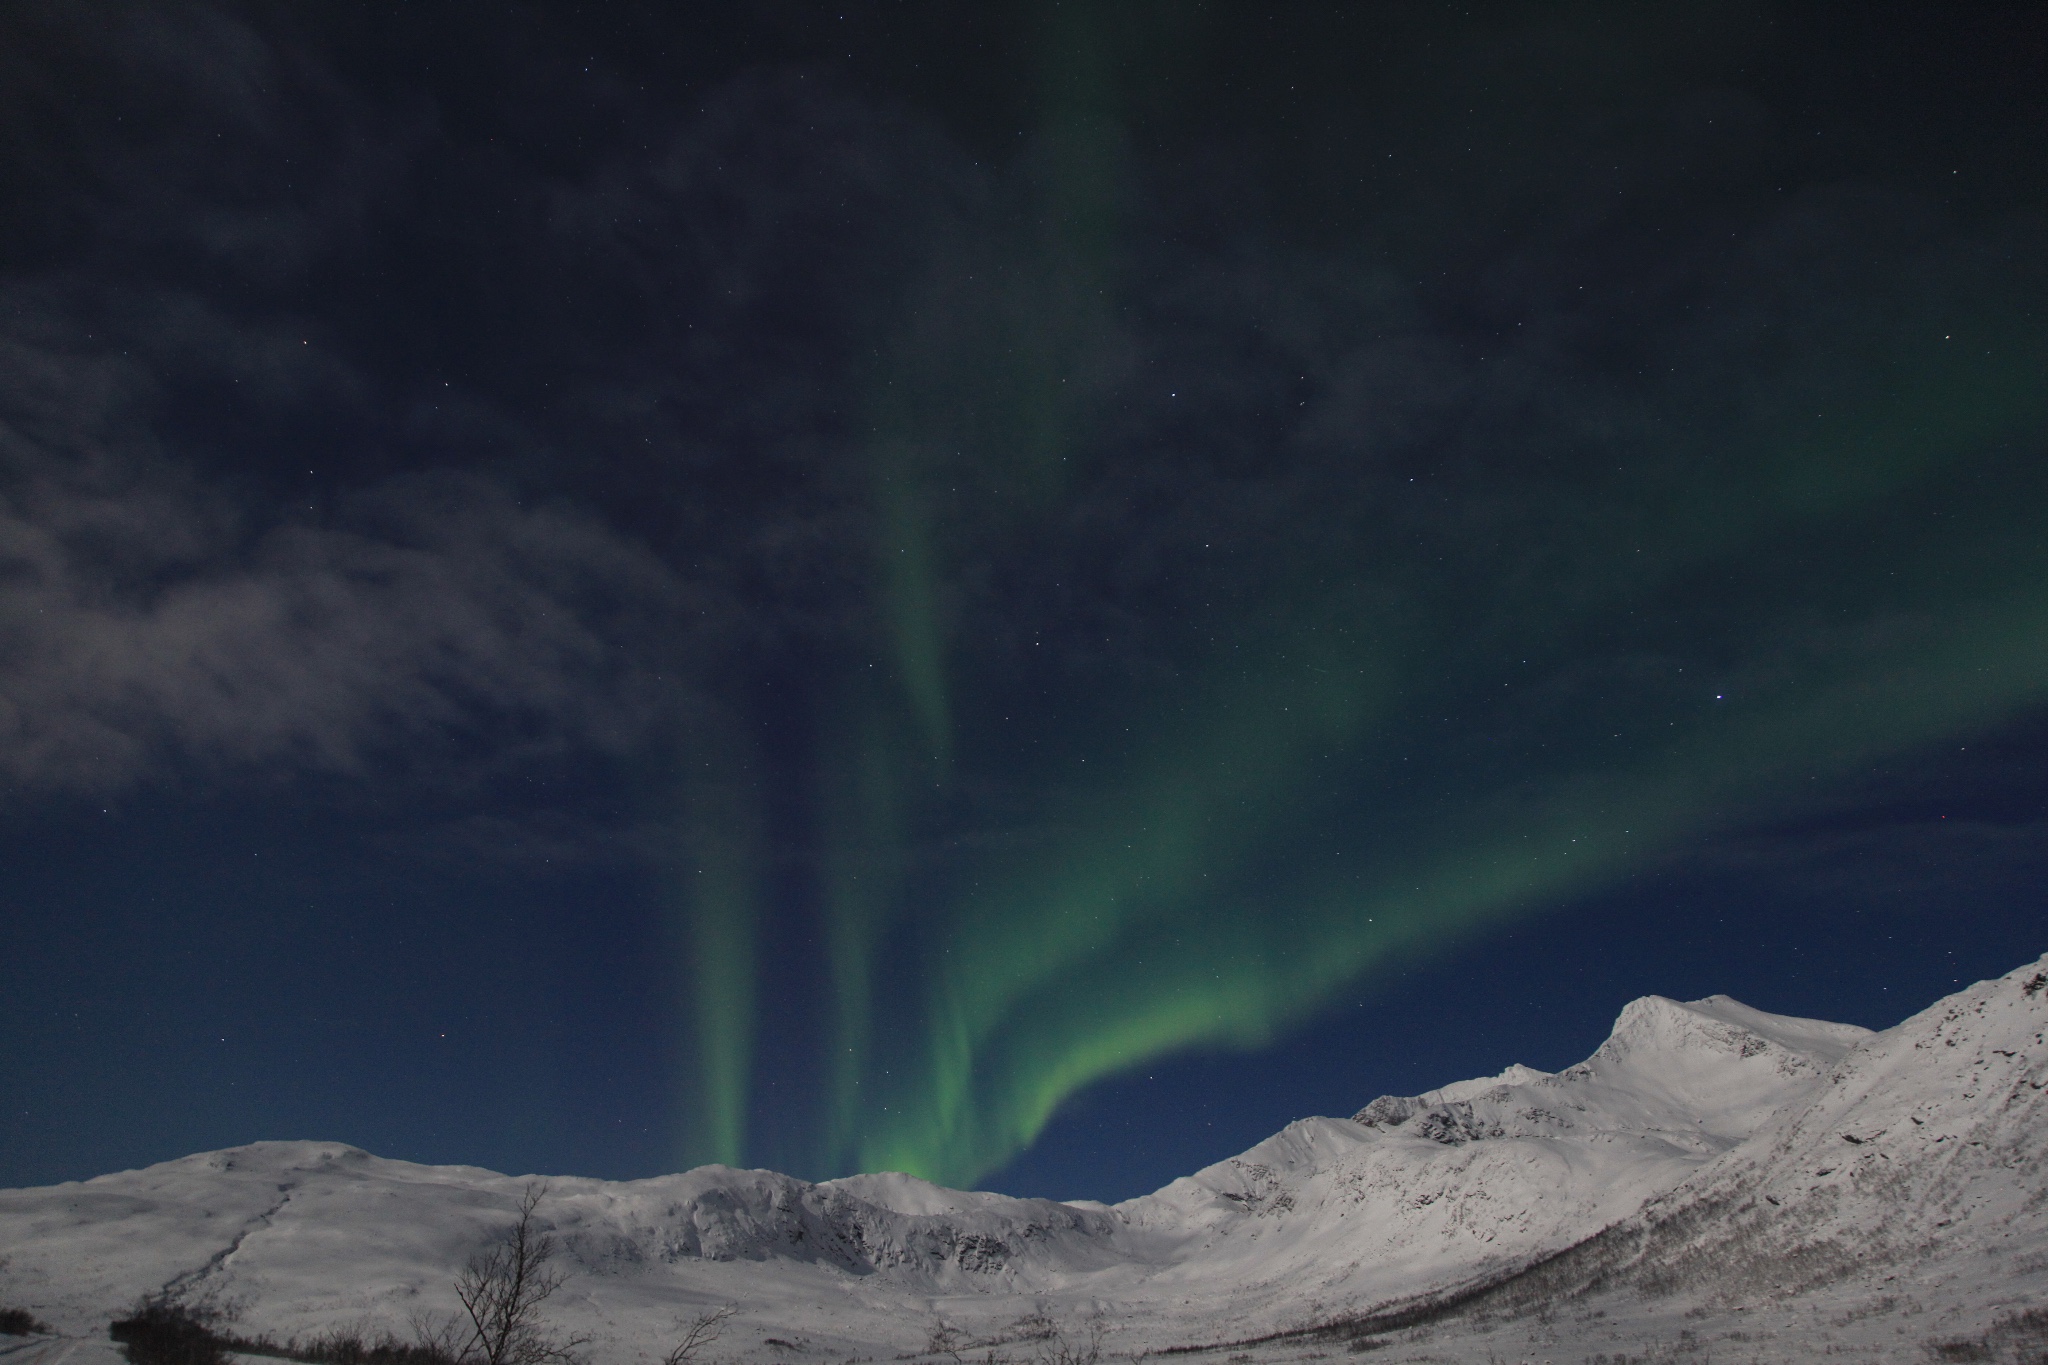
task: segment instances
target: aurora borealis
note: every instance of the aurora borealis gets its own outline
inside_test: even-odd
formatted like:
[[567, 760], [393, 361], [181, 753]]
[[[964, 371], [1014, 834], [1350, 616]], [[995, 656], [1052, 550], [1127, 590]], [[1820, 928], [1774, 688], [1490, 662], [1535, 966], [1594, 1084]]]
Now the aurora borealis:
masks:
[[[2039, 949], [2048, 637], [2048, 253], [2038, 15], [1809, 5], [1301, 8], [1066, 4], [709, 9], [428, 6], [334, 18], [273, 6], [21, 7], [3, 22], [8, 128], [0, 385], [0, 779], [20, 946], [9, 963], [9, 1184], [270, 1136], [326, 1136], [413, 1158], [637, 1175], [712, 1160], [823, 1175], [899, 1169], [957, 1186], [1010, 1175], [1093, 1196], [1086, 1168], [1013, 1166], [1092, 1093], [1189, 1058], [1248, 1078], [1413, 972], [1458, 973], [1606, 896], [1612, 934], [1584, 947], [1629, 994], [1678, 989], [1698, 939], [1670, 886], [1773, 846], [1742, 916], [1874, 965], [1710, 983], [1770, 1010], [1886, 1012], [1878, 992], [1945, 942], [1995, 971]], [[1863, 917], [1916, 875], [1981, 889], [1984, 902], [1878, 936]], [[1382, 1032], [1340, 1040], [1365, 1058], [1418, 1045]]]

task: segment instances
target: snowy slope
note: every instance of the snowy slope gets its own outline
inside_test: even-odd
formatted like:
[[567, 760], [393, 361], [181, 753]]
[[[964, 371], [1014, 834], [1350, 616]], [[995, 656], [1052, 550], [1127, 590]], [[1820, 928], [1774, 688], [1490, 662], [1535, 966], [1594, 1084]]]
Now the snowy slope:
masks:
[[[563, 1326], [593, 1334], [603, 1359], [659, 1358], [677, 1321], [722, 1301], [741, 1308], [720, 1354], [759, 1358], [916, 1352], [940, 1320], [984, 1342], [1021, 1342], [1037, 1321], [1109, 1316], [1113, 1351], [1230, 1340], [1353, 1318], [1385, 1304], [1500, 1280], [1483, 1313], [1514, 1315], [1535, 1300], [1616, 1283], [1712, 1313], [1751, 1304], [1760, 1284], [1860, 1286], [1874, 1274], [1958, 1275], [1942, 1257], [1997, 1263], [1997, 1294], [2018, 1303], [2046, 1264], [2041, 1099], [2048, 989], [2028, 989], [2034, 967], [1959, 995], [1885, 1033], [1761, 1013], [1721, 996], [1685, 1003], [1651, 997], [1631, 1003], [1593, 1057], [1554, 1076], [1522, 1067], [1411, 1097], [1380, 1097], [1350, 1119], [1304, 1119], [1241, 1155], [1114, 1208], [951, 1191], [899, 1174], [810, 1184], [770, 1172], [712, 1167], [635, 1183], [556, 1178], [544, 1206], [576, 1273], [558, 1301]], [[402, 1328], [410, 1314], [451, 1307], [451, 1272], [508, 1217], [526, 1181], [471, 1168], [416, 1166], [325, 1143], [262, 1143], [83, 1182], [0, 1194], [0, 1298], [86, 1336], [141, 1293], [171, 1286], [246, 1303], [246, 1328], [291, 1336], [362, 1321]]]
[[1969, 1353], [1972, 1343], [2000, 1360], [2048, 1357], [2048, 956], [1997, 979], [1978, 983], [1845, 1052], [1809, 1102], [1796, 1105], [1613, 1228], [1459, 1305], [1405, 1342], [1430, 1359], [1497, 1359], [1504, 1349], [1557, 1349], [1580, 1356], [1688, 1340], [1705, 1350], [1718, 1338], [1773, 1359], [1839, 1354], [1924, 1360], [1935, 1343], [1951, 1343], [1950, 1359], [1993, 1359]]
[[[0, 1244], [13, 1248], [4, 1293], [66, 1331], [94, 1330], [141, 1293], [168, 1286], [248, 1304], [247, 1329], [303, 1334], [367, 1318], [400, 1328], [413, 1310], [452, 1310], [449, 1274], [508, 1220], [526, 1181], [471, 1168], [422, 1166], [385, 1160], [339, 1144], [269, 1142], [73, 1184], [0, 1194]], [[834, 1300], [842, 1345], [861, 1345], [888, 1336], [902, 1295], [1004, 1276], [1010, 1249], [1027, 1265], [1038, 1248], [1064, 1240], [1084, 1249], [1109, 1242], [1106, 1216], [1060, 1204], [975, 1194], [953, 1195], [961, 1211], [951, 1215], [901, 1213], [860, 1198], [853, 1190], [886, 1191], [906, 1203], [942, 1206], [951, 1193], [895, 1176], [813, 1185], [777, 1173], [713, 1167], [637, 1183], [554, 1178], [544, 1209], [578, 1273], [563, 1312], [600, 1335], [637, 1334], [633, 1319], [649, 1317], [649, 1333], [718, 1301], [741, 1300], [764, 1314], [803, 1317]], [[890, 1290], [877, 1298], [863, 1287], [886, 1279]]]
[[1976, 984], [1870, 1039], [1840, 1059], [1813, 1100], [1789, 1111], [1612, 1230], [1542, 1270], [1546, 1294], [1573, 1283], [1623, 1284], [1719, 1307], [1790, 1297], [1853, 1281], [1936, 1286], [1966, 1277], [1973, 1294], [2004, 1280], [2015, 1294], [2048, 1284], [2048, 957], [1999, 978]]
[[1351, 1120], [1301, 1120], [1249, 1151], [1114, 1210], [1130, 1224], [1132, 1256], [1167, 1268], [1151, 1276], [1154, 1291], [1179, 1283], [1228, 1294], [1241, 1333], [1278, 1328], [1501, 1271], [1572, 1244], [1631, 1212], [1752, 1133], [1785, 1106], [1811, 1097], [1828, 1070], [1867, 1030], [1765, 1014], [1720, 997], [1685, 1003], [1650, 996], [1625, 1007], [1609, 1040], [1588, 1061], [1553, 1076], [1522, 1066], [1415, 1097], [1381, 1097]]

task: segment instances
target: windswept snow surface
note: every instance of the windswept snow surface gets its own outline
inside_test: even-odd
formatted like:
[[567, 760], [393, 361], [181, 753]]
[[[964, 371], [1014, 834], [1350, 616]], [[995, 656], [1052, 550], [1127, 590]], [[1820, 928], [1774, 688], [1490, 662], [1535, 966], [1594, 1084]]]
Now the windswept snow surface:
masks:
[[[1554, 1076], [1521, 1066], [1412, 1097], [1380, 1097], [1351, 1118], [1303, 1119], [1240, 1155], [1116, 1207], [959, 1192], [893, 1173], [811, 1184], [771, 1172], [712, 1167], [634, 1183], [555, 1177], [543, 1207], [574, 1275], [552, 1306], [565, 1330], [590, 1333], [596, 1360], [660, 1359], [681, 1321], [722, 1302], [740, 1309], [717, 1351], [723, 1358], [888, 1357], [920, 1351], [940, 1321], [1012, 1359], [1033, 1357], [1032, 1332], [1102, 1317], [1112, 1354], [1269, 1338], [1247, 1350], [1275, 1358], [1316, 1356], [1372, 1325], [1375, 1310], [1467, 1294], [1466, 1306], [1382, 1336], [1390, 1359], [1580, 1358], [1574, 1340], [1640, 1353], [1646, 1340], [1699, 1343], [1707, 1323], [1823, 1296], [1849, 1314], [1907, 1276], [1959, 1331], [2029, 1304], [2047, 1265], [2042, 1101], [2048, 1006], [2048, 961], [1979, 985], [1884, 1033], [1760, 1012], [1726, 998], [1633, 1001], [1593, 1057]], [[0, 1193], [0, 1304], [24, 1305], [70, 1334], [99, 1335], [112, 1311], [167, 1286], [246, 1304], [243, 1330], [302, 1336], [348, 1323], [404, 1327], [411, 1315], [452, 1309], [451, 1273], [509, 1219], [528, 1178], [385, 1160], [337, 1143], [266, 1142], [67, 1185]], [[1916, 1360], [1925, 1336], [1894, 1332], [1895, 1305], [1855, 1319]], [[1333, 1334], [1274, 1336], [1335, 1323]]]

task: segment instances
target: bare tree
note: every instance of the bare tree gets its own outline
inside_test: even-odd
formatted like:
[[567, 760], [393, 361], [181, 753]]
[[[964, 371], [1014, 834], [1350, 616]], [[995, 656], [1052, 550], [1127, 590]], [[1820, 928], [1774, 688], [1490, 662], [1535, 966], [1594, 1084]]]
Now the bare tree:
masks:
[[1045, 1302], [1039, 1301], [1032, 1310], [1015, 1321], [1009, 1329], [1018, 1339], [1026, 1341], [1041, 1341], [1050, 1339], [1058, 1333], [1059, 1325], [1048, 1311]]
[[1071, 1335], [1057, 1323], [1052, 1324], [1050, 1332], [1040, 1337], [1032, 1358], [1034, 1365], [1099, 1365], [1106, 1328], [1103, 1318], [1097, 1313], [1089, 1317], [1079, 1331]]
[[553, 1263], [558, 1249], [552, 1234], [537, 1224], [533, 1213], [549, 1188], [542, 1182], [533, 1182], [523, 1192], [518, 1220], [492, 1245], [474, 1255], [456, 1281], [457, 1296], [468, 1318], [469, 1335], [459, 1358], [475, 1365], [579, 1365], [578, 1349], [589, 1342], [587, 1337], [565, 1337], [546, 1329], [539, 1314], [542, 1304], [560, 1288], [567, 1276]]
[[721, 1334], [726, 1322], [736, 1314], [736, 1305], [726, 1304], [701, 1313], [685, 1326], [679, 1322], [677, 1327], [684, 1332], [684, 1337], [664, 1356], [663, 1365], [693, 1365], [699, 1352], [713, 1344]]
[[972, 1345], [966, 1334], [940, 1317], [935, 1315], [929, 1332], [924, 1354], [947, 1357], [956, 1365], [963, 1365], [962, 1352]]
[[458, 1365], [474, 1331], [460, 1314], [443, 1314], [431, 1311], [416, 1310], [408, 1316], [414, 1339], [412, 1345], [420, 1360], [440, 1362], [444, 1365]]

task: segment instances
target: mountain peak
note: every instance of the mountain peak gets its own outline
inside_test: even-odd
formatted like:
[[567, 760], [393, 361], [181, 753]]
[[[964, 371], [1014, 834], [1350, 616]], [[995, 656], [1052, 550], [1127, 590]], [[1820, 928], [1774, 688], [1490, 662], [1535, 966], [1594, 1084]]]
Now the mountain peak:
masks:
[[1621, 1011], [1608, 1038], [1589, 1061], [1629, 1064], [1629, 1059], [1646, 1053], [1662, 1060], [1676, 1053], [1734, 1053], [1743, 1059], [1769, 1053], [1792, 1053], [1809, 1065], [1831, 1064], [1871, 1032], [1857, 1026], [1767, 1013], [1720, 994], [1684, 1002], [1652, 994], [1629, 1002]]
[[1783, 1105], [1799, 1098], [1870, 1031], [1857, 1027], [1764, 1012], [1722, 995], [1686, 1002], [1653, 995], [1631, 1001], [1621, 1012], [1609, 1037], [1588, 1061], [1561, 1074], [1565, 1077], [1594, 1080], [1679, 1111], [1695, 1114], [1699, 1132], [1726, 1141], [1740, 1140]]

